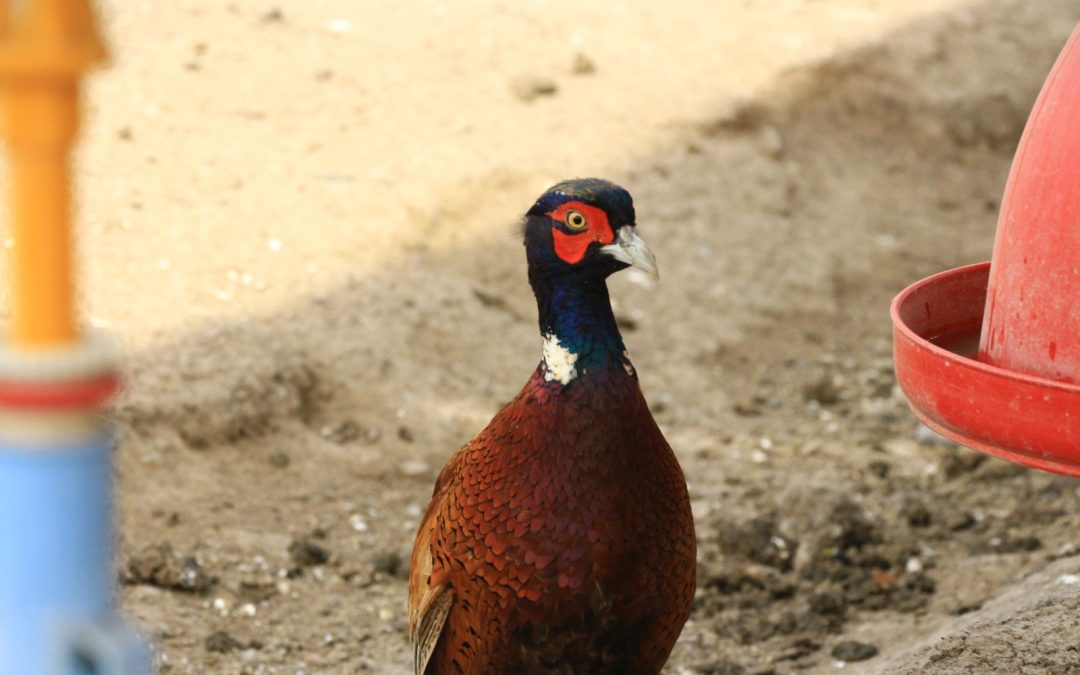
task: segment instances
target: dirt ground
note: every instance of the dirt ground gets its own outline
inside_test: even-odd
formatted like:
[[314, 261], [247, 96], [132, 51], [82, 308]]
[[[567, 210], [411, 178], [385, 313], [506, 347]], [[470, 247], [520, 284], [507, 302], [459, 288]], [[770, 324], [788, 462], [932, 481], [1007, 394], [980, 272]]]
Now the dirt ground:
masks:
[[635, 196], [641, 232], [657, 254], [663, 282], [627, 271], [612, 280], [612, 297], [645, 392], [688, 477], [700, 544], [698, 602], [665, 672], [711, 675], [849, 672], [1080, 673], [1077, 579], [1080, 487], [1074, 480], [1022, 469], [949, 444], [919, 430], [892, 377], [888, 302], [901, 287], [935, 271], [989, 258], [1004, 179], [1028, 110], [1053, 60], [1080, 16], [1075, 0], [823, 0], [578, 3], [562, 0], [386, 3], [110, 0], [101, 10], [115, 62], [88, 87], [90, 113], [79, 157], [84, 294], [91, 323], [115, 334], [127, 350], [128, 387], [116, 406], [122, 605], [155, 637], [162, 673], [407, 673], [405, 566], [418, 519], [440, 465], [518, 391], [540, 357], [535, 312], [514, 223], [544, 187], [567, 176], [602, 175], [624, 184]]

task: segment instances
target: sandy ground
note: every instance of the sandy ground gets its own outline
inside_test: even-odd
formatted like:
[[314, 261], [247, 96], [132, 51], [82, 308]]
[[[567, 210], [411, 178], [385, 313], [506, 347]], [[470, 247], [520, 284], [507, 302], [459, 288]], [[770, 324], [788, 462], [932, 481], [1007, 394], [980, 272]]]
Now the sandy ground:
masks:
[[[613, 296], [645, 393], [688, 475], [700, 542], [699, 599], [666, 673], [909, 672], [1065, 672], [1079, 662], [1080, 627], [1046, 604], [1009, 605], [1010, 589], [1051, 564], [1075, 567], [1080, 495], [1076, 481], [1020, 469], [919, 434], [892, 376], [887, 305], [895, 291], [931, 272], [989, 257], [999, 196], [1026, 114], [1055, 56], [1080, 15], [1074, 0], [809, 0], [652, 3], [492, 2], [113, 2], [101, 8], [115, 62], [88, 87], [90, 113], [79, 159], [84, 301], [91, 321], [120, 338], [128, 353], [128, 389], [117, 405], [123, 604], [157, 640], [165, 673], [407, 673], [404, 567], [416, 522], [439, 466], [519, 389], [540, 355], [534, 309], [513, 224], [538, 193], [559, 178], [599, 174], [625, 184], [635, 196], [642, 233], [656, 252], [664, 278], [659, 284], [628, 271], [612, 281]], [[1054, 569], [1031, 581], [1050, 588], [1073, 572]], [[1002, 625], [1018, 615], [1039, 634]], [[1010, 646], [976, 659], [980, 643]]]

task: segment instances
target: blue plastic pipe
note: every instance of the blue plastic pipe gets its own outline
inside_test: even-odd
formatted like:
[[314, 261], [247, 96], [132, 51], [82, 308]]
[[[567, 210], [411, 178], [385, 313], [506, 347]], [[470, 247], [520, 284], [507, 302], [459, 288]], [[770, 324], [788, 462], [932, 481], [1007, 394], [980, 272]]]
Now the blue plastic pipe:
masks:
[[116, 675], [149, 672], [148, 652], [136, 635], [114, 618], [111, 509], [111, 437], [103, 432], [90, 440], [42, 446], [17, 447], [0, 438], [0, 675]]

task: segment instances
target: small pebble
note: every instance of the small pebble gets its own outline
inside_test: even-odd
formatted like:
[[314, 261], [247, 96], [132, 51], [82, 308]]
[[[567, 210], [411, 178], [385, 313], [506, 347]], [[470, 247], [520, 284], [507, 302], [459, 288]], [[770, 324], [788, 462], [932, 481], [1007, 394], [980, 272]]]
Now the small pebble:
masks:
[[838, 403], [841, 399], [841, 390], [831, 375], [825, 374], [818, 379], [808, 384], [803, 387], [803, 396], [805, 401], [814, 401], [821, 405], [828, 406]]
[[846, 611], [846, 604], [840, 593], [834, 591], [832, 592], [821, 592], [811, 596], [808, 603], [810, 608], [814, 613], [827, 616], [843, 616]]
[[213, 653], [228, 653], [244, 647], [240, 642], [224, 631], [218, 631], [206, 638], [204, 645], [206, 650]]
[[407, 476], [420, 476], [428, 473], [431, 468], [429, 464], [421, 460], [409, 460], [400, 464], [399, 469], [401, 473]]
[[932, 514], [923, 502], [913, 498], [906, 501], [901, 510], [901, 514], [912, 527], [926, 527], [930, 525], [933, 519]]
[[347, 444], [359, 438], [364, 431], [356, 421], [349, 419], [341, 422], [334, 426], [325, 426], [320, 431], [321, 435], [331, 441], [338, 444]]
[[839, 661], [848, 662], [857, 662], [867, 660], [877, 655], [879, 651], [877, 647], [871, 644], [855, 641], [844, 641], [837, 644], [833, 649], [831, 653], [832, 657]]
[[776, 160], [783, 156], [785, 147], [781, 133], [777, 128], [771, 125], [767, 125], [763, 127], [761, 134], [761, 139], [767, 153]]
[[741, 665], [725, 659], [707, 662], [695, 665], [692, 670], [683, 672], [689, 672], [700, 673], [703, 675], [745, 675], [746, 669]]
[[572, 66], [572, 72], [577, 75], [587, 75], [595, 73], [596, 67], [594, 63], [589, 57], [579, 51], [575, 56]]
[[327, 22], [326, 27], [330, 32], [337, 34], [349, 34], [352, 30], [352, 26], [351, 22], [345, 19], [334, 19]]
[[372, 561], [374, 570], [391, 576], [396, 576], [404, 570], [403, 559], [396, 551], [387, 551], [376, 555]]
[[126, 582], [150, 585], [169, 590], [196, 593], [204, 593], [210, 589], [214, 582], [213, 578], [205, 571], [194, 557], [173, 551], [168, 543], [146, 548], [128, 560]]
[[558, 88], [556, 83], [549, 78], [534, 76], [522, 76], [513, 80], [511, 87], [512, 93], [520, 100], [524, 102], [531, 102], [541, 97], [547, 96], [551, 96], [557, 93]]
[[329, 560], [330, 556], [329, 552], [324, 547], [308, 538], [304, 537], [291, 542], [288, 551], [294, 563], [301, 567], [305, 567], [325, 564]]
[[945, 526], [951, 531], [962, 531], [968, 529], [976, 524], [976, 518], [970, 512], [964, 511], [949, 514], [945, 521]]

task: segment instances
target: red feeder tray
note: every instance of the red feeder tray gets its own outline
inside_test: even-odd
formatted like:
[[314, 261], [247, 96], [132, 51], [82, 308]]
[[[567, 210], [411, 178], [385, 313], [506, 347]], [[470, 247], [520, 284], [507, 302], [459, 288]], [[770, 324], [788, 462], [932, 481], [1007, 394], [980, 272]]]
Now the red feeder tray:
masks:
[[930, 427], [961, 444], [1036, 468], [1080, 477], [1080, 123], [1080, 27], [1065, 46], [1034, 107], [1016, 153], [1003, 200], [992, 262], [954, 269], [917, 282], [899, 294], [892, 304], [896, 377], [916, 415]]
[[894, 359], [898, 380], [917, 416], [932, 429], [961, 444], [1028, 466], [1080, 477], [1080, 386], [1007, 370], [976, 360], [991, 264], [982, 263], [943, 272], [908, 287], [893, 301]]

